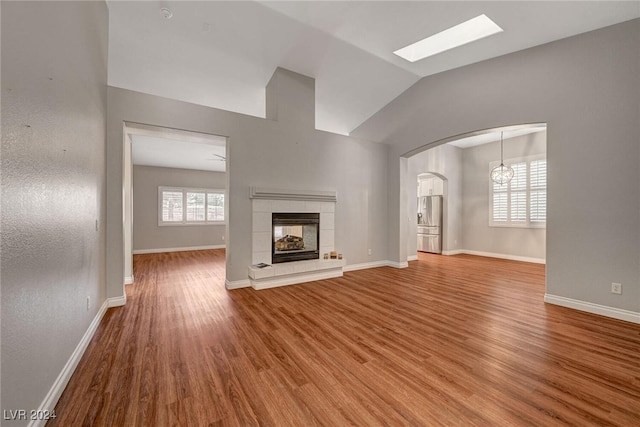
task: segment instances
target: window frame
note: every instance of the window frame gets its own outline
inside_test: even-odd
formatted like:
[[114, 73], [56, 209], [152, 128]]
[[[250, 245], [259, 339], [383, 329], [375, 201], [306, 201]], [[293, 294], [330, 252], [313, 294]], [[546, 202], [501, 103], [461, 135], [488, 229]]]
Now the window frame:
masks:
[[[543, 161], [547, 162], [546, 154], [539, 154], [524, 157], [505, 159], [504, 164], [513, 166], [524, 163], [526, 166], [525, 174], [526, 184], [523, 188], [512, 190], [511, 186], [513, 181], [507, 184], [507, 190], [495, 192], [495, 183], [489, 179], [489, 227], [508, 228], [518, 228], [545, 229], [547, 221], [546, 208], [546, 203], [548, 192], [548, 188], [547, 184], [548, 180], [547, 172], [545, 170], [545, 183], [544, 187], [540, 186], [534, 187], [531, 186], [531, 166], [532, 162]], [[545, 191], [545, 221], [539, 221], [532, 220], [532, 211], [531, 202], [533, 193], [538, 193], [541, 191]], [[511, 213], [512, 209], [512, 194], [520, 194], [525, 192], [526, 220], [514, 220]], [[496, 194], [507, 194], [506, 204], [506, 221], [496, 221], [494, 218], [494, 202]], [[489, 165], [489, 171], [500, 164], [500, 161], [492, 161]], [[549, 165], [545, 163], [545, 168]]]
[[[158, 211], [158, 226], [164, 227], [167, 226], [197, 226], [220, 225], [226, 225], [226, 193], [224, 189], [184, 187], [164, 186], [158, 186], [158, 199], [157, 203]], [[163, 221], [163, 192], [180, 192], [182, 195], [182, 219], [179, 221]], [[204, 210], [205, 220], [201, 221], [187, 220], [187, 211], [188, 207], [187, 198], [187, 193], [200, 193], [204, 194]], [[208, 220], [208, 208], [209, 194], [215, 194], [222, 195], [223, 199], [223, 220]]]

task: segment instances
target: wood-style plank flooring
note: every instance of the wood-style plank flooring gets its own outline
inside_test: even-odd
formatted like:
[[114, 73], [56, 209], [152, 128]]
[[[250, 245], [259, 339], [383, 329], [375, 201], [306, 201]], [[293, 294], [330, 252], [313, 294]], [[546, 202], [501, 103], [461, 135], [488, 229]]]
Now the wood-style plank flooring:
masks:
[[464, 255], [448, 256], [422, 254], [407, 269], [379, 268], [347, 273], [341, 278], [258, 291], [249, 288], [230, 291], [224, 289], [224, 250], [134, 256], [135, 284], [127, 287], [127, 306], [109, 309], [56, 408], [57, 417], [49, 426], [315, 426], [401, 426], [468, 426], [640, 425], [640, 326], [543, 303], [545, 266]]

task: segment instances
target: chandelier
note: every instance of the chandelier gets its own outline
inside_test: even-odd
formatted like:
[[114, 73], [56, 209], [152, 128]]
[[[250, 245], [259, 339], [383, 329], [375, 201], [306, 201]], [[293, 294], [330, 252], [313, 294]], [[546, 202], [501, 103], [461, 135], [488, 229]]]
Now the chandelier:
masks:
[[500, 140], [501, 144], [501, 161], [500, 165], [492, 169], [490, 175], [492, 181], [498, 184], [502, 185], [510, 182], [514, 175], [514, 170], [509, 166], [505, 166], [503, 160], [503, 132], [501, 132], [501, 136]]

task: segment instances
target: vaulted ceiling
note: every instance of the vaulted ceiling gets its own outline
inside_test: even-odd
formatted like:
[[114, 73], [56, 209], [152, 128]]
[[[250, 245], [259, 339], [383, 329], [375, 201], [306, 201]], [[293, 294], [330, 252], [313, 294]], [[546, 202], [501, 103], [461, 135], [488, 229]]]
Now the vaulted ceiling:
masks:
[[[628, 20], [640, 17], [640, 2], [636, 1], [441, 1], [374, 1], [370, 2], [332, 1], [259, 2], [255, 1], [109, 1], [109, 85], [260, 117], [265, 116], [265, 87], [277, 66], [316, 78], [316, 128], [333, 132], [347, 134], [424, 76], [437, 73]], [[501, 27], [504, 32], [414, 63], [407, 62], [393, 54], [394, 50], [472, 18], [484, 13]]]

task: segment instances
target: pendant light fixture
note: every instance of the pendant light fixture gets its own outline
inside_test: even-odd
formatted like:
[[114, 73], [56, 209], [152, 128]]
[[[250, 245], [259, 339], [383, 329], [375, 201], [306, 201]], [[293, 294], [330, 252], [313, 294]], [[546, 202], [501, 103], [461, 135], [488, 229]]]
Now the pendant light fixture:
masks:
[[509, 166], [505, 166], [503, 160], [503, 132], [501, 132], [501, 140], [500, 138], [501, 146], [501, 164], [498, 166], [492, 169], [490, 176], [492, 181], [498, 184], [502, 185], [510, 182], [514, 175], [514, 170]]

